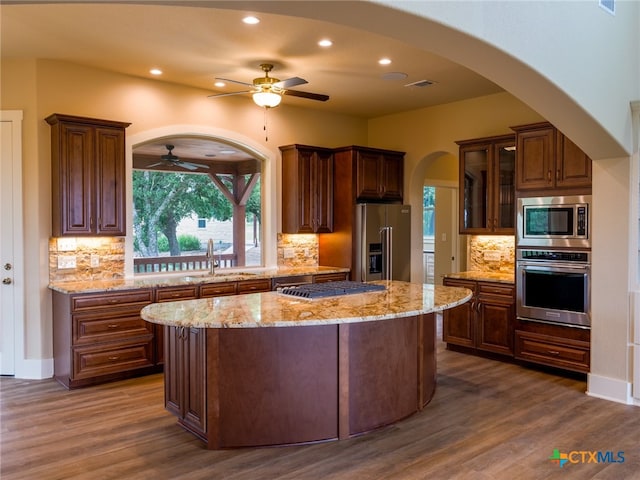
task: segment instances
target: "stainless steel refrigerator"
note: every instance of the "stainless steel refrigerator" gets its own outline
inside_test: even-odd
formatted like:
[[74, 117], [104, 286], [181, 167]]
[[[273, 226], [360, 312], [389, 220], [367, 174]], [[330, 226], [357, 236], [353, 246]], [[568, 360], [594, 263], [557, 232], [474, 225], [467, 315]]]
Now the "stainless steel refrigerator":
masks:
[[409, 205], [382, 204], [356, 204], [356, 228], [354, 229], [356, 254], [355, 263], [355, 272], [352, 272], [352, 278], [357, 281], [368, 281], [388, 279], [406, 281], [410, 281], [410, 237], [411, 209]]

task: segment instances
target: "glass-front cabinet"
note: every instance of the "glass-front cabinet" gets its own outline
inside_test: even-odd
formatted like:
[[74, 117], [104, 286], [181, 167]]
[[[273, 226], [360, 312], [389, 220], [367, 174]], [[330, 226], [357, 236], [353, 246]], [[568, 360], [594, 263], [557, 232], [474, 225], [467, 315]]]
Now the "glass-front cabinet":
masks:
[[456, 142], [459, 146], [460, 198], [460, 222], [459, 229], [461, 234], [514, 234], [515, 216], [515, 134], [462, 141]]

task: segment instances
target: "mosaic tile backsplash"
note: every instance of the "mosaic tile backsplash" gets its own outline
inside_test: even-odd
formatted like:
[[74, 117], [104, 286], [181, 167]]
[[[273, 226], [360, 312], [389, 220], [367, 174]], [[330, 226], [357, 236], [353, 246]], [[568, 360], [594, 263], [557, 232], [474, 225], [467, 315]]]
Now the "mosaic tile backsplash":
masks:
[[58, 238], [51, 238], [49, 242], [49, 283], [57, 282], [118, 279], [124, 278], [125, 239], [121, 237], [62, 237]]
[[515, 238], [512, 236], [469, 236], [467, 269], [473, 271], [506, 272], [513, 272], [515, 265]]
[[318, 266], [319, 251], [317, 234], [279, 234], [277, 238], [277, 267], [284, 267], [313, 266]]

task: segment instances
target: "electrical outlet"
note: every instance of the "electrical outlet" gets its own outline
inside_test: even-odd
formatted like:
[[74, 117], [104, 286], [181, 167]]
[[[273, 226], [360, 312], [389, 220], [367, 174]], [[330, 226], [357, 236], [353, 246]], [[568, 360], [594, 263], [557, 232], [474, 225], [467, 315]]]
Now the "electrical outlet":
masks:
[[284, 248], [283, 254], [284, 258], [294, 258], [295, 256], [295, 250], [292, 248]]
[[59, 252], [66, 251], [75, 251], [77, 248], [77, 243], [75, 238], [67, 238], [61, 237], [57, 239], [57, 249]]
[[500, 261], [501, 259], [501, 253], [498, 251], [484, 251], [483, 253], [483, 257], [485, 261]]
[[99, 255], [95, 254], [91, 254], [90, 260], [90, 264], [91, 268], [95, 268], [99, 267], [100, 263], [100, 260]]
[[76, 256], [74, 255], [61, 255], [59, 256], [58, 257], [58, 269], [71, 269], [76, 268]]

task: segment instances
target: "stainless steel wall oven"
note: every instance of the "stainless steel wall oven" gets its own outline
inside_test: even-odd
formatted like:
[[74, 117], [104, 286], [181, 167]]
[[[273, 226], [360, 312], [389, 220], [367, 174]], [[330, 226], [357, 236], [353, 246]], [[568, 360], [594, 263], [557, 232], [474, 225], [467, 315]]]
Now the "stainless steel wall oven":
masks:
[[532, 250], [518, 249], [516, 258], [517, 294], [516, 312], [519, 319], [561, 324], [585, 328], [590, 328], [590, 252], [582, 251]]

